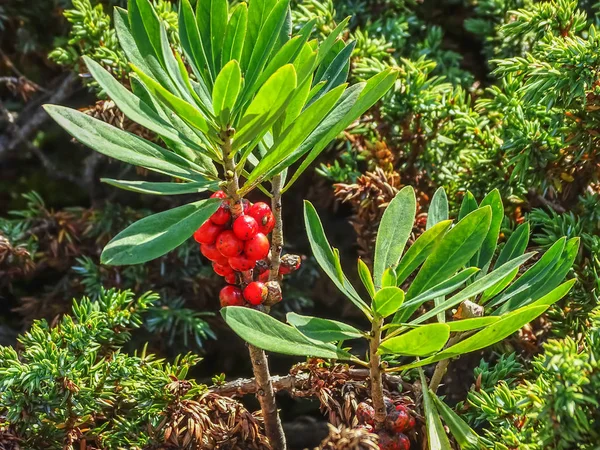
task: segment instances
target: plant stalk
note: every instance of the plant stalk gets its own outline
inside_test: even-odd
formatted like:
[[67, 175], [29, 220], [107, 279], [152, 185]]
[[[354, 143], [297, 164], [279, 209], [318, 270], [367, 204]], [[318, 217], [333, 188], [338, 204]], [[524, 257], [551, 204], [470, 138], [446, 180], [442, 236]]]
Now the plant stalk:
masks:
[[[434, 393], [436, 393], [439, 386], [450, 362], [449, 358], [440, 361], [437, 363], [429, 385], [429, 389]], [[464, 334], [465, 333], [459, 333], [450, 339], [449, 339], [445, 347], [445, 349], [459, 342]]]
[[383, 429], [387, 414], [383, 391], [383, 371], [381, 365], [381, 357], [377, 352], [381, 342], [381, 328], [383, 324], [383, 318], [377, 316], [373, 318], [370, 344], [370, 368], [371, 390], [371, 395], [373, 402], [373, 406], [375, 410], [375, 430]]
[[282, 211], [281, 193], [282, 183], [281, 175], [277, 175], [272, 180], [272, 209], [275, 220], [275, 226], [272, 232], [271, 249], [271, 258], [269, 280], [271, 281], [278, 280], [280, 263], [283, 246], [283, 234]]
[[[285, 436], [283, 430], [276, 403], [275, 393], [273, 387], [269, 370], [267, 356], [263, 350], [248, 344], [249, 352], [255, 379], [258, 385], [257, 396], [260, 404], [265, 427], [265, 432], [268, 439], [273, 450], [286, 450], [286, 445]], [[224, 143], [222, 147], [225, 176], [227, 183], [227, 193], [231, 200], [230, 210], [233, 218], [239, 216], [243, 211], [242, 199], [238, 193], [239, 187], [239, 182], [233, 158], [230, 154], [231, 150], [231, 129], [221, 135]]]

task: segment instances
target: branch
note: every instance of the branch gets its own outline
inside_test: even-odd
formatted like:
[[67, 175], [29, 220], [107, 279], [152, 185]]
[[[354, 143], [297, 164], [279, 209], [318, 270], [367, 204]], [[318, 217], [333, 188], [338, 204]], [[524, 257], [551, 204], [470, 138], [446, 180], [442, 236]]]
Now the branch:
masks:
[[387, 416], [386, 407], [384, 402], [383, 383], [381, 363], [381, 358], [378, 352], [379, 347], [381, 343], [381, 328], [383, 324], [383, 319], [379, 317], [373, 317], [372, 330], [370, 340], [370, 361], [371, 395], [373, 402], [373, 406], [375, 410], [375, 426], [376, 430], [383, 428]]
[[279, 270], [281, 259], [281, 255], [283, 247], [283, 235], [282, 212], [281, 189], [282, 180], [281, 175], [276, 175], [272, 181], [272, 209], [275, 220], [275, 226], [272, 233], [271, 252], [271, 264], [269, 278], [270, 281], [275, 281], [279, 279]]

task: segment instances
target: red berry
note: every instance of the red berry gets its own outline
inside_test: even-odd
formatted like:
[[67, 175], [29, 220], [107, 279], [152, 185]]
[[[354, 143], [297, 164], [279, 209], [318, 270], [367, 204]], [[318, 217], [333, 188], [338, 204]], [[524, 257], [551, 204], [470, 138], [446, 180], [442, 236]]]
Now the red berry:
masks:
[[208, 219], [204, 224], [202, 224], [194, 234], [194, 238], [198, 243], [205, 244], [213, 244], [222, 230], [222, 227], [217, 225], [213, 223]]
[[396, 436], [396, 438], [400, 450], [409, 450], [411, 446], [409, 438], [404, 434], [401, 433]]
[[214, 223], [218, 225], [224, 225], [228, 223], [231, 218], [231, 214], [229, 208], [229, 207], [226, 203], [222, 203], [219, 207], [216, 212], [211, 215], [210, 220]]
[[209, 197], [212, 198], [216, 198], [225, 199], [227, 198], [227, 194], [224, 191], [220, 190], [215, 192]]
[[221, 307], [232, 306], [244, 306], [244, 300], [242, 292], [237, 286], [228, 285], [221, 289], [219, 296]]
[[301, 258], [297, 255], [287, 254], [282, 256], [280, 265], [279, 270], [279, 274], [286, 275], [299, 269], [301, 265]]
[[240, 239], [245, 241], [251, 239], [257, 234], [258, 230], [258, 225], [256, 221], [253, 217], [246, 215], [242, 215], [237, 218], [233, 223], [233, 227], [232, 228], [235, 235]]
[[379, 438], [379, 448], [382, 450], [410, 450], [410, 442], [408, 438], [403, 434], [397, 434], [391, 435], [383, 430], [378, 432]]
[[245, 255], [241, 255], [228, 258], [228, 262], [232, 269], [236, 271], [241, 272], [247, 271], [253, 269], [255, 265], [255, 260], [249, 258]]
[[408, 429], [412, 429], [414, 428], [416, 424], [416, 420], [415, 420], [414, 416], [411, 415], [409, 420]]
[[219, 275], [224, 277], [226, 276], [234, 273], [233, 269], [228, 265], [224, 265], [214, 262], [213, 261], [212, 267], [213, 265], [213, 270]]
[[266, 286], [261, 282], [254, 281], [248, 284], [245, 288], [243, 292], [244, 297], [250, 304], [254, 305], [258, 305], [262, 303], [268, 294], [268, 290]]
[[372, 425], [368, 424], [361, 424], [356, 428], [363, 429], [369, 433], [373, 433], [374, 430]]
[[229, 284], [236, 284], [237, 282], [237, 278], [235, 272], [232, 272], [224, 277], [225, 281]]
[[242, 204], [243, 212], [245, 215], [248, 211], [253, 205], [249, 200], [244, 198], [243, 200], [242, 198]]
[[373, 425], [374, 422], [375, 412], [374, 408], [365, 402], [362, 402], [357, 405], [356, 413], [359, 423], [365, 424], [369, 424]]
[[230, 230], [225, 230], [219, 234], [216, 240], [216, 245], [217, 249], [221, 252], [221, 254], [227, 257], [232, 257], [241, 254], [244, 248], [244, 242], [237, 238], [234, 233]]
[[275, 225], [275, 219], [270, 207], [266, 203], [262, 202], [258, 202], [249, 209], [248, 214], [254, 218], [258, 224], [260, 232], [266, 235], [270, 233], [273, 229]]
[[211, 261], [215, 262], [219, 262], [220, 264], [224, 264], [227, 259], [223, 257], [216, 247], [214, 243], [212, 244], [200, 244], [200, 251], [205, 257]]
[[260, 260], [265, 258], [268, 256], [270, 245], [268, 238], [262, 233], [257, 233], [253, 238], [245, 242], [244, 251], [247, 257], [255, 260]]
[[409, 425], [410, 420], [410, 416], [405, 410], [401, 409], [402, 410], [391, 411], [388, 415], [386, 419], [386, 426], [390, 432], [401, 433], [407, 430]]
[[263, 283], [269, 281], [269, 277], [270, 273], [269, 271], [265, 271], [265, 272], [260, 273], [258, 277], [258, 281], [263, 282]]

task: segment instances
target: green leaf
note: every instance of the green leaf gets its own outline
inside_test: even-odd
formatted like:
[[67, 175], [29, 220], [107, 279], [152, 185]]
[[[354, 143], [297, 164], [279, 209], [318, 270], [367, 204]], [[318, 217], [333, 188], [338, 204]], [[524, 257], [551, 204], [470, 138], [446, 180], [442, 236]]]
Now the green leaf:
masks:
[[381, 285], [382, 288], [391, 286], [396, 287], [396, 276], [395, 272], [393, 268], [389, 267], [390, 268], [386, 268], [382, 276]]
[[494, 323], [501, 319], [499, 316], [486, 316], [484, 317], [479, 317], [448, 322], [447, 323], [450, 328], [450, 332], [462, 332], [485, 327]]
[[470, 213], [476, 210], [478, 206], [476, 199], [470, 191], [467, 191], [463, 199], [459, 212], [458, 220], [460, 221]]
[[414, 191], [411, 186], [406, 186], [394, 197], [384, 212], [378, 229], [375, 247], [374, 266], [374, 281], [376, 288], [380, 288], [382, 276], [385, 269], [391, 267], [392, 269], [396, 267], [408, 240], [413, 227], [416, 211], [416, 199]]
[[548, 306], [543, 305], [541, 306], [530, 306], [519, 309], [505, 315], [498, 321], [460, 342], [430, 357], [414, 363], [401, 367], [402, 370], [421, 366], [429, 364], [445, 359], [451, 358], [487, 347], [500, 341], [509, 336], [540, 315], [547, 310]]
[[409, 248], [401, 259], [396, 269], [397, 277], [397, 285], [400, 286], [408, 277], [431, 253], [446, 233], [452, 223], [451, 219], [436, 224], [419, 236], [413, 244]]
[[130, 164], [189, 181], [204, 181], [204, 177], [198, 174], [204, 172], [202, 168], [174, 153], [164, 149], [131, 133], [126, 132], [78, 111], [55, 105], [45, 105], [45, 109], [52, 118], [71, 135], [83, 144], [107, 156]]
[[221, 60], [221, 65], [225, 66], [229, 61], [234, 60], [241, 61], [243, 48], [247, 30], [248, 10], [246, 3], [240, 3], [233, 8], [226, 30], [224, 39]]
[[[198, 79], [203, 81], [207, 85], [212, 86], [214, 80], [204, 45], [201, 39], [194, 12], [190, 4], [189, 0], [181, 0], [180, 4], [179, 19], [179, 33], [181, 44], [187, 59]], [[136, 66], [140, 67], [136, 61], [132, 61]]]
[[[421, 305], [427, 301], [438, 298], [453, 292], [462, 285], [470, 278], [480, 270], [477, 268], [468, 268], [459, 272], [446, 280], [443, 281], [424, 292], [404, 303], [393, 319], [393, 323], [400, 323], [408, 321], [412, 315]], [[442, 309], [440, 313], [444, 312]]]
[[433, 226], [441, 222], [448, 220], [449, 214], [448, 210], [449, 210], [447, 197], [444, 189], [440, 186], [435, 192], [430, 203], [427, 219], [426, 229], [428, 230]]
[[222, 309], [221, 314], [228, 325], [243, 339], [250, 344], [267, 351], [290, 355], [305, 356], [333, 359], [351, 359], [350, 354], [330, 344], [317, 341], [310, 339], [295, 328], [284, 324], [266, 314], [259, 311], [244, 307], [231, 306]]
[[151, 93], [162, 101], [170, 109], [189, 125], [208, 135], [209, 127], [206, 119], [198, 109], [184, 100], [172, 94], [138, 68], [131, 64], [133, 70]]
[[346, 81], [349, 68], [349, 61], [356, 44], [354, 41], [345, 46], [336, 56], [326, 70], [321, 78], [315, 78], [315, 82], [319, 82], [326, 81], [325, 86], [311, 99], [311, 103], [315, 101], [340, 84]]
[[[221, 55], [228, 22], [228, 0], [211, 0], [210, 26], [211, 46], [211, 52], [213, 60], [214, 73], [218, 73], [221, 66]], [[198, 0], [202, 2], [207, 0]]]
[[225, 127], [229, 124], [232, 113], [242, 85], [242, 77], [239, 64], [235, 59], [225, 65], [217, 77], [215, 83], [213, 90], [213, 95], [212, 100], [215, 116], [219, 118], [221, 126]]
[[466, 450], [481, 447], [480, 438], [460, 416], [449, 407], [430, 390], [429, 391], [429, 395], [433, 400], [437, 410], [449, 428], [450, 432], [460, 446], [460, 448]]
[[317, 157], [326, 146], [340, 133], [378, 101], [395, 83], [398, 73], [395, 69], [390, 68], [374, 76], [367, 81], [366, 84], [360, 83], [349, 88], [347, 92], [356, 89], [361, 89], [357, 99], [349, 110], [339, 115], [335, 114], [337, 107], [333, 111], [323, 123], [326, 132], [316, 133], [320, 137], [311, 146], [310, 152], [285, 187], [283, 192], [290, 188], [291, 186], [303, 172]]
[[470, 298], [474, 297], [496, 283], [532, 257], [535, 253], [531, 252], [514, 259], [506, 263], [502, 266], [490, 273], [478, 279], [461, 291], [452, 297], [438, 305], [433, 309], [413, 320], [411, 323], [420, 323], [434, 316], [439, 313], [455, 306]]
[[384, 354], [388, 354], [412, 356], [425, 356], [438, 351], [442, 349], [448, 340], [450, 333], [450, 329], [448, 325], [443, 323], [432, 323], [411, 330], [403, 334], [386, 339], [381, 344], [377, 353]]
[[115, 236], [104, 249], [101, 255], [101, 263], [109, 265], [125, 265], [138, 264], [153, 260], [176, 248], [184, 242], [217, 210], [219, 203], [218, 199], [208, 199], [185, 205], [146, 217], [136, 222]]
[[528, 306], [539, 306], [543, 305], [550, 306], [555, 303], [559, 300], [563, 298], [571, 289], [575, 283], [576, 283], [577, 279], [571, 279], [555, 288], [547, 294], [537, 300]]
[[370, 297], [373, 298], [375, 294], [375, 288], [371, 274], [371, 273], [367, 265], [359, 257], [358, 262], [358, 274]]
[[384, 287], [375, 293], [373, 301], [373, 308], [375, 312], [384, 318], [396, 312], [402, 304], [404, 300], [404, 293], [399, 287]]
[[361, 298], [345, 276], [340, 281], [336, 267], [335, 255], [325, 236], [321, 222], [313, 205], [309, 201], [304, 201], [304, 216], [307, 233], [313, 254], [318, 263], [342, 293], [351, 301], [369, 318], [371, 314], [369, 308]]
[[455, 273], [459, 269], [465, 265], [480, 247], [488, 231], [491, 219], [491, 208], [487, 206], [470, 213], [465, 217], [443, 237], [441, 241], [424, 263], [407, 292], [407, 300], [412, 298]]
[[323, 342], [329, 342], [342, 341], [350, 339], [362, 338], [363, 334], [357, 329], [344, 323], [336, 321], [308, 316], [304, 316], [291, 312], [286, 315], [287, 322], [299, 330], [303, 334], [311, 339]]
[[485, 197], [481, 203], [480, 208], [488, 205], [491, 207], [492, 213], [490, 227], [480, 249], [476, 255], [471, 261], [471, 265], [482, 269], [482, 273], [485, 273], [488, 266], [494, 254], [496, 248], [502, 222], [504, 218], [504, 209], [501, 197], [498, 190], [494, 189]]
[[296, 74], [293, 65], [289, 64], [282, 67], [270, 77], [260, 89], [255, 97], [246, 110], [239, 124], [239, 131], [234, 135], [233, 148], [238, 149], [243, 145], [253, 140], [257, 137], [262, 137], [268, 130], [272, 124], [283, 111], [296, 87]]
[[333, 47], [338, 38], [345, 29], [351, 18], [350, 16], [343, 19], [321, 44], [318, 51], [318, 55], [317, 64], [319, 64], [323, 61], [325, 57]]
[[254, 0], [249, 2], [248, 15], [248, 21], [247, 34], [243, 51], [243, 58], [241, 62], [242, 68], [247, 68], [251, 56], [259, 36], [260, 31], [278, 0]]
[[423, 400], [423, 405], [426, 423], [428, 442], [428, 446], [429, 450], [452, 450], [451, 446], [442, 423], [438, 412], [431, 398], [429, 389], [427, 387], [427, 381], [421, 368], [419, 371], [421, 381]]
[[156, 182], [118, 180], [106, 178], [100, 180], [103, 182], [122, 189], [145, 194], [160, 195], [177, 195], [199, 193], [209, 190], [214, 191], [218, 189], [218, 181], [208, 181], [188, 183]]

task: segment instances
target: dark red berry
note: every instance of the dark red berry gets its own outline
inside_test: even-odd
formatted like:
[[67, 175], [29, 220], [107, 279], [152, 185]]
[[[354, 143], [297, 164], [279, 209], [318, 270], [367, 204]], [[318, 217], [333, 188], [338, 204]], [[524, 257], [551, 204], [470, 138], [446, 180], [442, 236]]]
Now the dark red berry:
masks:
[[249, 200], [244, 198], [243, 200], [242, 198], [242, 203], [243, 213], [246, 214], [247, 214], [248, 211], [253, 205]]
[[372, 425], [368, 424], [361, 424], [357, 426], [357, 428], [362, 429], [370, 433], [373, 433], [374, 429]]
[[269, 275], [270, 275], [269, 271], [265, 271], [265, 272], [260, 273], [258, 277], [258, 281], [260, 281], [264, 283], [268, 281], [269, 279]]
[[213, 261], [212, 267], [213, 265], [213, 270], [219, 275], [224, 277], [226, 276], [234, 273], [233, 269], [228, 265], [224, 265], [214, 262]]
[[268, 238], [262, 233], [258, 233], [251, 239], [246, 241], [244, 247], [244, 251], [247, 257], [255, 260], [260, 260], [265, 258], [268, 256], [270, 245]]
[[244, 300], [242, 292], [237, 286], [228, 285], [221, 289], [219, 296], [221, 307], [232, 306], [244, 306]]
[[255, 271], [260, 274], [264, 273], [270, 269], [268, 260], [262, 259], [264, 260], [259, 260], [256, 262]]
[[416, 424], [416, 420], [415, 420], [414, 416], [410, 415], [409, 423], [408, 428], [408, 429], [412, 429], [414, 428]]
[[241, 272], [247, 271], [253, 269], [255, 265], [255, 260], [249, 258], [243, 254], [242, 255], [231, 257], [227, 260], [232, 269], [236, 271]]
[[240, 239], [246, 241], [252, 238], [257, 234], [258, 230], [258, 225], [256, 221], [253, 217], [246, 215], [242, 215], [237, 218], [233, 223], [233, 227], [232, 228], [235, 235]]
[[216, 240], [216, 246], [219, 251], [223, 255], [227, 257], [231, 257], [240, 255], [244, 249], [244, 242], [237, 238], [234, 233], [230, 230], [226, 230], [221, 232], [218, 236]]
[[287, 254], [282, 256], [279, 270], [279, 274], [286, 275], [299, 269], [301, 264], [301, 260], [300, 256], [291, 254]]
[[382, 450], [410, 450], [410, 442], [407, 437], [403, 434], [390, 434], [384, 430], [378, 431], [379, 441], [379, 448]]
[[388, 413], [394, 410], [395, 410], [395, 405], [393, 401], [388, 397], [384, 397], [384, 402], [386, 409]]
[[401, 433], [396, 436], [396, 438], [400, 450], [409, 450], [411, 446], [409, 438], [404, 434]]
[[254, 281], [248, 284], [244, 289], [243, 293], [244, 297], [250, 304], [254, 305], [258, 305], [262, 303], [266, 298], [268, 294], [268, 290], [266, 286], [261, 282]]
[[387, 415], [386, 422], [386, 427], [390, 432], [401, 433], [407, 430], [409, 426], [410, 418], [409, 414], [404, 410], [403, 409], [399, 410], [392, 411]]
[[370, 405], [364, 402], [362, 402], [357, 405], [356, 413], [359, 423], [373, 425], [374, 422], [375, 412], [374, 408]]
[[233, 272], [224, 277], [225, 281], [229, 284], [236, 284], [237, 282], [237, 278], [235, 273]]
[[275, 225], [275, 219], [270, 207], [266, 203], [262, 202], [258, 202], [249, 209], [248, 214], [254, 218], [258, 224], [260, 232], [266, 235], [270, 233], [273, 229]]
[[226, 203], [222, 203], [217, 210], [210, 218], [212, 222], [218, 225], [224, 225], [228, 223], [231, 219], [231, 215], [229, 207]]
[[201, 244], [200, 247], [201, 254], [211, 261], [220, 263], [221, 264], [225, 264], [228, 259], [219, 252], [214, 243], [212, 244]]
[[227, 194], [224, 191], [220, 190], [215, 192], [209, 197], [212, 198], [216, 198], [225, 199], [227, 198]]
[[208, 219], [204, 224], [202, 224], [194, 234], [194, 238], [198, 243], [205, 244], [212, 244], [216, 241], [217, 237], [222, 231], [222, 227], [215, 224]]

